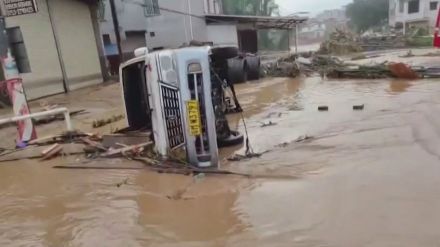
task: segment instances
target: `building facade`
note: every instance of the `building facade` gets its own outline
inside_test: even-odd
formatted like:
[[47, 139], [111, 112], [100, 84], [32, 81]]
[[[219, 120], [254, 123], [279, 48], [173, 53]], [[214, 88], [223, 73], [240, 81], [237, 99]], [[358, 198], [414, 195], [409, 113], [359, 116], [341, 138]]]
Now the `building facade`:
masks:
[[99, 44], [96, 33], [100, 29], [94, 24], [92, 12], [94, 1], [66, 0], [37, 0], [38, 11], [36, 13], [6, 18], [7, 27], [19, 27], [22, 33], [31, 67], [31, 73], [21, 74], [28, 99], [32, 99], [60, 93], [103, 82], [102, 70], [99, 53]]
[[421, 27], [426, 28], [429, 32], [433, 31], [437, 17], [439, 5], [439, 1], [435, 0], [389, 0], [389, 25], [398, 28], [402, 27], [405, 33], [408, 28], [415, 27]]
[[[208, 33], [204, 16], [206, 14], [217, 14], [221, 13], [221, 0], [129, 0], [115, 0], [116, 10], [119, 22], [119, 28], [122, 48], [125, 58], [129, 57], [136, 48], [147, 46], [151, 50], [167, 48], [175, 48], [187, 44], [192, 40], [207, 41], [211, 32]], [[112, 19], [110, 5], [107, 0], [102, 0], [102, 6], [101, 31], [106, 49], [106, 55], [114, 55], [117, 53], [115, 32]], [[219, 29], [225, 29], [225, 27], [219, 27]]]

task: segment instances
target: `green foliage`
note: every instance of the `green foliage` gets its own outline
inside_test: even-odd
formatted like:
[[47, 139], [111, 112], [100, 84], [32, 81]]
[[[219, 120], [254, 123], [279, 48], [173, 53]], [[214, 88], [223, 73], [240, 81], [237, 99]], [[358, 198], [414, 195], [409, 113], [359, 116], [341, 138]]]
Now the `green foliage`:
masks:
[[266, 16], [279, 15], [279, 8], [275, 1], [276, 0], [223, 0], [223, 8], [224, 14], [235, 15], [249, 15]]
[[259, 31], [258, 32], [258, 40], [259, 38], [258, 48], [259, 50], [274, 51], [288, 50], [289, 48], [289, 31], [285, 30], [261, 30]]
[[350, 23], [353, 28], [358, 32], [363, 32], [372, 27], [379, 25], [383, 23], [387, 20], [388, 16], [389, 6], [389, 0], [355, 0], [347, 6], [346, 13], [347, 17], [351, 20]]
[[[276, 0], [223, 0], [223, 8], [224, 14], [235, 15], [275, 16], [279, 16], [279, 8], [275, 1]], [[260, 50], [283, 50], [288, 49], [288, 43], [289, 33], [288, 31], [272, 30], [259, 30], [258, 33], [258, 44]]]
[[416, 36], [418, 37], [414, 37], [407, 40], [406, 43], [408, 46], [415, 47], [432, 47], [433, 43], [433, 37], [429, 36]]

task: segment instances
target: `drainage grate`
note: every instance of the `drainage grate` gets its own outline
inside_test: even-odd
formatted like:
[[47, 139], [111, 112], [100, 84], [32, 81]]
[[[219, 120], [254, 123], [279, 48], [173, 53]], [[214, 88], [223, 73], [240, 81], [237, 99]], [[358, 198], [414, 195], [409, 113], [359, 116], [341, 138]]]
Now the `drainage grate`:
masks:
[[184, 137], [182, 123], [180, 104], [178, 90], [162, 85], [161, 87], [163, 104], [163, 108], [166, 124], [168, 137], [170, 148], [174, 148], [184, 143]]

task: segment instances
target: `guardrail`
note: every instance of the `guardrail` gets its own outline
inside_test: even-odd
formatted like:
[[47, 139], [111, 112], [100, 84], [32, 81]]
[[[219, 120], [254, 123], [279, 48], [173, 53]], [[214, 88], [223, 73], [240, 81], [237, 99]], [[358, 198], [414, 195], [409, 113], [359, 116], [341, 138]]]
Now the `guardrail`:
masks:
[[73, 126], [71, 122], [70, 113], [68, 109], [63, 107], [64, 108], [58, 108], [46, 111], [29, 114], [28, 115], [9, 117], [11, 118], [0, 119], [0, 125], [19, 121], [32, 118], [47, 116], [61, 114], [63, 113], [66, 124], [67, 131], [73, 131]]

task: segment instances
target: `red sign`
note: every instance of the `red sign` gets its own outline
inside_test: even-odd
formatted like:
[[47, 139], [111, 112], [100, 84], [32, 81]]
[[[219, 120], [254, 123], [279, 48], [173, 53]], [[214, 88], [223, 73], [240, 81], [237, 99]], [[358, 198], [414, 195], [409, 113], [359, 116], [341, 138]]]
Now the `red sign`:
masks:
[[433, 45], [435, 47], [440, 48], [440, 8], [439, 11], [437, 18], [435, 29]]

